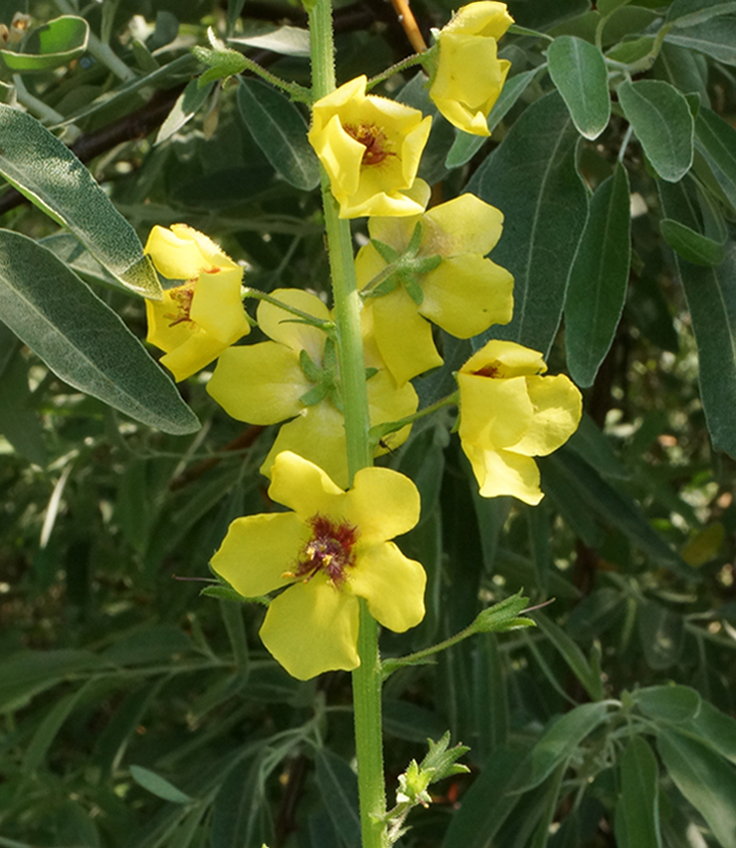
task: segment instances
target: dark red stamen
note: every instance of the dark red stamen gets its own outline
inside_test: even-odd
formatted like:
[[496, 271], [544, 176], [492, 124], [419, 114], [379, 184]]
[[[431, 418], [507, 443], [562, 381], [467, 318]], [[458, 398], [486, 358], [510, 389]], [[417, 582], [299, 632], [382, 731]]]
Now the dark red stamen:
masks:
[[312, 536], [305, 546], [297, 562], [295, 570], [284, 575], [309, 580], [320, 571], [324, 572], [330, 582], [337, 585], [346, 579], [345, 569], [354, 565], [355, 559], [354, 548], [359, 535], [357, 528], [345, 522], [336, 523], [331, 519], [320, 515], [316, 515], [308, 521], [312, 528]]

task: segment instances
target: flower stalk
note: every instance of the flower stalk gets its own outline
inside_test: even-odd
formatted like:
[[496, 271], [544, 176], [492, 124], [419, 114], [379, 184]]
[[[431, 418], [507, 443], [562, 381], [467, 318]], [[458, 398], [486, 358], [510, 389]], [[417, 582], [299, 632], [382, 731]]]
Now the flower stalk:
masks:
[[[372, 453], [368, 435], [370, 426], [360, 319], [360, 299], [357, 287], [349, 221], [339, 218], [339, 210], [330, 188], [329, 178], [322, 167], [322, 192], [337, 330], [338, 355], [347, 444], [348, 470], [351, 480], [359, 470], [372, 464]], [[369, 613], [365, 601], [361, 600], [358, 646], [360, 664], [353, 673], [354, 714], [362, 838], [362, 848], [386, 848], [388, 843], [384, 819], [386, 808], [381, 725], [381, 690], [382, 680], [378, 646], [377, 623]], [[331, 1], [317, 0], [309, 10], [313, 96], [315, 101], [331, 93], [335, 88], [334, 49]]]

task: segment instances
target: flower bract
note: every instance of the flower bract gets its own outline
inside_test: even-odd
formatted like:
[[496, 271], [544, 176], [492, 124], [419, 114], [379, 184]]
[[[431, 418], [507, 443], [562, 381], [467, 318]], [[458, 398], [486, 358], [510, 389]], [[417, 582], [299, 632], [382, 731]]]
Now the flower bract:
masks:
[[366, 468], [356, 473], [353, 487], [346, 492], [335, 484], [321, 468], [290, 452], [281, 452], [274, 461], [269, 497], [293, 511], [236, 518], [211, 562], [212, 569], [244, 597], [260, 596], [287, 586], [270, 604], [260, 634], [265, 646], [292, 676], [303, 680], [332, 669], [354, 670], [360, 663], [357, 648], [360, 597], [366, 600], [370, 612], [381, 624], [399, 633], [417, 625], [423, 619], [426, 576], [421, 564], [405, 557], [391, 539], [415, 527], [420, 515], [419, 494], [411, 479], [385, 468]]
[[251, 330], [240, 297], [242, 269], [205, 235], [183, 224], [173, 224], [169, 230], [156, 225], [149, 235], [144, 252], [151, 256], [158, 272], [169, 279], [186, 281], [182, 284], [164, 290], [163, 301], [146, 301], [148, 327], [147, 340], [166, 352], [161, 361], [173, 374], [177, 381], [187, 378], [214, 360], [227, 348]]
[[325, 168], [330, 179], [332, 193], [340, 207], [340, 218], [351, 218], [370, 215], [398, 216], [412, 215], [422, 211], [425, 206], [412, 193], [422, 152], [430, 131], [431, 117], [423, 117], [420, 111], [387, 98], [365, 94], [367, 78], [361, 75], [314, 103], [309, 140]]
[[565, 443], [577, 428], [582, 414], [581, 393], [565, 375], [541, 376], [547, 370], [541, 353], [508, 341], [492, 340], [474, 354], [457, 373], [460, 398], [460, 420], [459, 431], [462, 447], [471, 464], [483, 497], [511, 495], [529, 504], [537, 504], [542, 498], [538, 468], [532, 457], [548, 455]]
[[[503, 214], [497, 209], [468, 193], [411, 218], [371, 218], [367, 224], [373, 241], [361, 248], [356, 258], [356, 274], [377, 346], [389, 370], [400, 385], [415, 376], [441, 364], [442, 360], [433, 341], [429, 320], [456, 337], [469, 338], [484, 331], [493, 324], [506, 324], [511, 320], [513, 307], [513, 276], [506, 270], [484, 256], [497, 244], [502, 232]], [[397, 255], [392, 272], [389, 260], [391, 253]]]
[[513, 22], [505, 3], [483, 0], [462, 7], [449, 23], [440, 32], [438, 38], [439, 58], [436, 71], [431, 83], [430, 96], [443, 116], [455, 126], [468, 133], [489, 136], [487, 118], [501, 91], [511, 63], [497, 58], [497, 41]]
[[[322, 329], [302, 323], [294, 315], [271, 303], [261, 301], [257, 314], [260, 327], [272, 341], [230, 348], [221, 355], [206, 390], [233, 418], [253, 424], [268, 425], [291, 419], [282, 426], [272, 448], [260, 469], [268, 477], [275, 457], [281, 451], [290, 450], [320, 466], [340, 485], [347, 485], [348, 477], [344, 418], [340, 408], [339, 385], [334, 347]], [[383, 368], [368, 378], [367, 387], [371, 425], [399, 420], [416, 412], [419, 400], [411, 384], [399, 387], [388, 371]], [[326, 305], [315, 295], [296, 289], [284, 289], [271, 292], [274, 298], [319, 320], [328, 321], [330, 316]], [[408, 438], [410, 430], [408, 426], [391, 435], [389, 445], [392, 450]], [[384, 364], [367, 356], [366, 364], [374, 370]]]

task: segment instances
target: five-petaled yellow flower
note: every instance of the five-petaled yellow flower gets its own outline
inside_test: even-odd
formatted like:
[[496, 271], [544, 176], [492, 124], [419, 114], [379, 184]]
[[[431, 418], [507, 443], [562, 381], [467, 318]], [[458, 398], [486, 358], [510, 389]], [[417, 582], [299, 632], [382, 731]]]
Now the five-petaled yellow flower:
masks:
[[[318, 327], [305, 324], [278, 306], [263, 301], [259, 304], [257, 315], [260, 328], [272, 341], [233, 347], [221, 355], [206, 391], [234, 418], [253, 424], [269, 425], [292, 419], [283, 425], [260, 470], [268, 477], [275, 457], [282, 451], [290, 450], [320, 466], [340, 485], [347, 485], [348, 477], [346, 440], [343, 414], [339, 408], [339, 390], [332, 378], [337, 376], [327, 360], [330, 349], [326, 333]], [[368, 341], [365, 364], [380, 369], [367, 380], [367, 388], [371, 425], [403, 419], [417, 411], [418, 397], [410, 384], [399, 387]], [[329, 321], [330, 315], [326, 305], [315, 295], [295, 288], [272, 291], [273, 298], [318, 320]], [[408, 426], [391, 435], [389, 448], [393, 449], [405, 441], [411, 431]]]
[[532, 457], [548, 455], [561, 446], [576, 430], [582, 414], [581, 394], [567, 376], [540, 376], [547, 370], [541, 353], [508, 341], [492, 340], [472, 356], [458, 372], [460, 417], [459, 434], [463, 450], [470, 461], [483, 497], [511, 495], [529, 504], [537, 504], [542, 498], [538, 468]]
[[164, 290], [163, 301], [146, 300], [148, 326], [147, 341], [166, 352], [161, 361], [173, 374], [177, 381], [187, 378], [214, 360], [227, 348], [251, 330], [240, 299], [242, 269], [205, 235], [183, 224], [173, 224], [170, 229], [155, 225], [146, 242], [145, 253], [150, 255], [158, 272], [170, 280], [186, 280], [183, 284]]
[[[427, 213], [409, 218], [371, 218], [368, 223], [370, 237], [380, 243], [378, 247], [372, 242], [362, 247], [356, 258], [356, 274], [379, 352], [399, 385], [443, 363], [432, 339], [431, 320], [455, 337], [469, 338], [483, 332], [492, 324], [506, 324], [511, 320], [513, 307], [513, 277], [507, 270], [484, 257], [496, 244], [501, 236], [503, 216], [500, 211], [471, 194], [463, 195], [433, 208]], [[397, 256], [396, 271], [387, 277], [391, 251]], [[406, 255], [413, 238], [415, 246]]]
[[487, 118], [501, 91], [511, 63], [497, 58], [497, 42], [513, 22], [505, 3], [483, 0], [464, 6], [440, 32], [438, 38], [439, 61], [430, 89], [430, 96], [443, 116], [455, 126], [468, 133], [489, 136]]
[[365, 94], [367, 78], [361, 75], [314, 103], [312, 114], [312, 124], [308, 138], [329, 175], [332, 193], [340, 207], [340, 218], [351, 218], [370, 215], [398, 216], [418, 214], [424, 207], [412, 194], [421, 155], [430, 131], [431, 117], [423, 117], [420, 111], [386, 98]]
[[391, 540], [415, 526], [420, 514], [419, 494], [412, 480], [390, 469], [371, 467], [357, 472], [352, 489], [343, 492], [319, 467], [290, 452], [282, 452], [274, 461], [269, 496], [294, 512], [262, 514], [235, 519], [211, 563], [213, 570], [245, 597], [261, 596], [287, 586], [270, 604], [260, 634], [266, 648], [293, 677], [306, 680], [327, 670], [356, 668], [361, 662], [358, 654], [359, 598], [364, 598], [373, 617], [391, 630], [402, 632], [417, 625], [424, 616], [425, 573], [420, 563], [406, 558]]

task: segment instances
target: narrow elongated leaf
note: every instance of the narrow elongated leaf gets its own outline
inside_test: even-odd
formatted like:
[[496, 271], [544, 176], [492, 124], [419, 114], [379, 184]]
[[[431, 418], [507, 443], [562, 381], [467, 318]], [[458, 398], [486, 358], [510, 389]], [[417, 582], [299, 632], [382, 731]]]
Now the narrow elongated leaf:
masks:
[[558, 626], [542, 613], [538, 612], [535, 615], [535, 620], [540, 628], [563, 658], [593, 699], [600, 701], [603, 697], [603, 686], [599, 675], [591, 667], [587, 659], [578, 645]]
[[658, 778], [657, 761], [647, 742], [641, 736], [635, 736], [630, 742], [625, 750], [620, 762], [622, 792], [616, 808], [615, 827], [616, 837], [620, 848], [658, 848], [662, 845], [659, 823], [658, 796]]
[[513, 791], [520, 793], [538, 786], [549, 776], [560, 763], [570, 758], [589, 734], [607, 720], [610, 703], [602, 701], [580, 705], [564, 715], [547, 728], [525, 759], [514, 779]]
[[167, 780], [151, 770], [141, 766], [135, 765], [130, 765], [130, 773], [134, 780], [142, 787], [158, 797], [170, 802], [178, 804], [187, 804], [193, 800], [190, 796], [184, 793]]
[[282, 94], [263, 82], [255, 79], [242, 79], [239, 84], [237, 98], [240, 113], [254, 139], [276, 171], [282, 175], [287, 182], [299, 189], [310, 190], [316, 187], [320, 179], [318, 160], [307, 139], [307, 126], [299, 110]]
[[155, 145], [160, 144], [174, 134], [192, 118], [205, 104], [215, 84], [214, 82], [199, 86], [199, 80], [195, 79], [188, 83], [184, 90], [177, 100], [160, 128], [156, 138]]
[[713, 111], [702, 106], [696, 120], [696, 135], [695, 139], [696, 147], [703, 156], [720, 187], [732, 205], [736, 210], [736, 130]]
[[525, 751], [521, 748], [504, 746], [494, 750], [491, 760], [465, 794], [459, 811], [452, 817], [441, 848], [490, 848], [499, 829], [521, 799], [522, 795], [509, 792], [514, 774], [523, 760]]
[[587, 139], [595, 139], [602, 133], [609, 121], [611, 110], [606, 68], [603, 56], [598, 48], [584, 40], [573, 36], [560, 36], [549, 46], [548, 59], [550, 76], [565, 102], [575, 125], [580, 133]]
[[19, 53], [6, 49], [0, 50], [0, 55], [7, 68], [13, 71], [25, 73], [49, 70], [68, 63], [86, 50], [89, 31], [89, 25], [85, 19], [77, 16], [67, 15], [48, 22], [36, 28], [30, 35], [23, 48], [23, 52]]
[[59, 223], [68, 227], [103, 265], [129, 289], [148, 298], [162, 299], [162, 290], [150, 260], [143, 256], [142, 247], [133, 227], [122, 217], [85, 167], [67, 147], [31, 116], [0, 103], [0, 174], [31, 201]]
[[736, 720], [722, 712], [707, 701], [701, 701], [699, 710], [695, 716], [683, 724], [682, 729], [697, 736], [715, 751], [736, 765]]
[[687, 27], [701, 23], [711, 18], [736, 11], [736, 2], [732, 0], [674, 0], [670, 6], [666, 19], [668, 23], [672, 23], [677, 27]]
[[694, 121], [685, 97], [670, 84], [660, 80], [642, 80], [635, 82], [623, 82], [618, 89], [619, 101], [624, 112], [653, 167], [662, 179], [672, 182], [678, 182], [692, 166], [693, 157]]
[[[511, 77], [504, 85], [499, 96], [488, 117], [488, 126], [490, 133], [494, 130], [528, 87], [536, 75], [540, 72], [540, 68], [536, 68]], [[458, 167], [469, 161], [487, 140], [487, 137], [474, 135], [458, 131], [454, 142], [446, 157], [445, 164], [448, 169]]]
[[72, 712], [82, 697], [91, 687], [95, 681], [91, 680], [74, 691], [59, 699], [47, 713], [27, 746], [23, 762], [23, 767], [26, 771], [31, 772], [39, 768], [43, 763], [49, 749], [61, 727]]
[[571, 274], [565, 305], [565, 336], [568, 366], [573, 380], [583, 387], [592, 385], [601, 363], [610, 349], [623, 309], [628, 281], [630, 260], [630, 237], [629, 184], [626, 170], [619, 162], [613, 175], [600, 185], [593, 196], [588, 220]]
[[260, 844], [258, 837], [260, 833], [259, 820], [261, 807], [264, 802], [263, 791], [263, 780], [261, 767], [262, 757], [249, 758], [232, 769], [220, 787], [214, 804], [210, 839], [212, 848], [232, 848], [232, 846], [247, 846]]
[[678, 221], [670, 219], [663, 219], [660, 223], [660, 230], [667, 244], [683, 259], [693, 264], [706, 267], [713, 267], [719, 265], [724, 256], [725, 242], [718, 242], [692, 229]]
[[281, 26], [268, 25], [249, 35], [239, 36], [228, 39], [229, 44], [239, 44], [250, 47], [254, 47], [285, 55], [309, 57], [310, 53], [310, 34], [308, 30], [287, 25]]
[[593, 468], [569, 448], [563, 447], [552, 455], [538, 460], [543, 472], [543, 489], [546, 484], [546, 468], [551, 466], [555, 477], [559, 476], [579, 495], [586, 512], [595, 514], [605, 524], [614, 526], [644, 553], [672, 572], [692, 580], [695, 576], [694, 572], [651, 526], [647, 519], [633, 499], [626, 497], [603, 480]]
[[357, 848], [360, 844], [360, 818], [358, 810], [358, 795], [357, 778], [346, 762], [326, 748], [319, 748], [316, 753], [317, 766], [316, 771], [317, 782], [321, 792], [323, 804], [326, 808], [335, 829], [349, 848]]
[[[717, 268], [698, 267], [676, 256], [677, 265], [690, 312], [692, 326], [698, 350], [700, 390], [708, 428], [715, 448], [736, 456], [736, 420], [732, 412], [736, 407], [736, 241], [730, 240], [726, 245], [724, 259]], [[664, 214], [684, 223], [694, 229], [699, 228], [695, 213], [682, 186], [672, 186], [662, 183], [659, 188]]]
[[50, 252], [25, 236], [0, 229], [0, 313], [7, 324], [57, 375], [71, 385], [105, 402], [135, 419], [169, 433], [180, 434], [195, 432], [199, 427], [198, 419], [181, 398], [173, 383], [155, 363], [117, 315], [108, 307], [72, 272]]
[[723, 848], [736, 848], [736, 806], [733, 801], [736, 796], [736, 771], [730, 764], [709, 748], [694, 740], [672, 731], [663, 730], [658, 734], [657, 746], [663, 762], [676, 786], [689, 802], [699, 811], [710, 827], [714, 836]]
[[494, 261], [510, 270], [515, 276], [513, 320], [504, 327], [495, 327], [475, 340], [474, 344], [481, 345], [491, 337], [515, 341], [547, 354], [557, 330], [562, 312], [567, 281], [587, 217], [588, 196], [576, 167], [575, 151], [579, 136], [562, 99], [557, 92], [551, 92], [530, 106], [513, 126], [501, 144], [476, 172], [467, 188], [487, 202], [499, 206], [506, 216], [504, 234], [493, 255]]
[[736, 65], [736, 16], [732, 15], [711, 18], [701, 23], [685, 28], [671, 30], [664, 39], [669, 42], [693, 50], [698, 51], [726, 64]]

